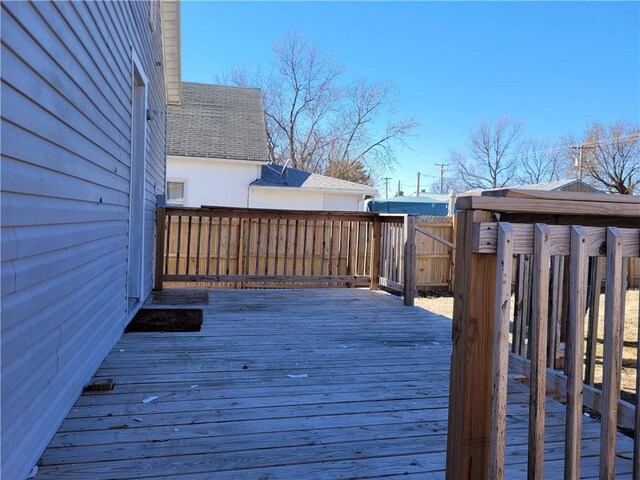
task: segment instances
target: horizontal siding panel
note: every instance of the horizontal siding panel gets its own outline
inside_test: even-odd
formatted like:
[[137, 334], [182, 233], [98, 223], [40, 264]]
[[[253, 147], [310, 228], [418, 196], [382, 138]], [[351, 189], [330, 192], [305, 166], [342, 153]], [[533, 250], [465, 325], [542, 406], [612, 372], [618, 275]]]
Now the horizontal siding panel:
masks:
[[[30, 396], [29, 409], [23, 410], [24, 423], [20, 425], [15, 422], [3, 422], [3, 428], [8, 424], [2, 437], [10, 437], [12, 441], [11, 445], [16, 451], [27, 452], [33, 450], [43, 452], [53, 435], [82, 390], [82, 386], [88, 382], [95, 371], [113, 346], [113, 342], [100, 342], [101, 338], [115, 337], [117, 331], [115, 322], [108, 323], [116, 317], [105, 318], [104, 328], [96, 328], [86, 340], [85, 348], [77, 349], [73, 358], [60, 364], [58, 372], [50, 381], [43, 384], [43, 388], [38, 391], [25, 393]], [[20, 467], [17, 456], [10, 457], [6, 455], [3, 448], [3, 471], [17, 471]], [[43, 413], [39, 416], [33, 416], [28, 413], [35, 410]], [[31, 430], [39, 433], [35, 437], [28, 435]], [[85, 366], [85, 369], [78, 369], [79, 365]], [[72, 383], [69, 379], [77, 380]]]
[[[22, 44], [17, 44], [16, 49], [21, 52], [27, 51], [34, 48], [34, 44], [42, 45], [54, 59], [64, 59], [69, 58], [69, 63], [65, 65], [65, 69], [69, 75], [98, 97], [103, 97], [107, 105], [112, 105], [109, 109], [101, 108], [113, 123], [120, 120], [129, 127], [122, 133], [126, 135], [130, 128], [130, 110], [126, 108], [130, 100], [129, 94], [125, 90], [116, 95], [110, 84], [116, 83], [115, 79], [105, 80], [100, 69], [96, 65], [92, 58], [69, 29], [68, 26], [60, 16], [53, 5], [48, 2], [39, 2], [31, 4], [24, 2], [3, 2], [3, 8], [12, 14], [12, 18], [19, 18], [21, 29], [32, 37], [31, 41], [27, 40]], [[9, 17], [3, 14], [3, 39], [5, 35], [5, 20], [9, 22]], [[119, 96], [125, 96], [127, 103], [123, 103]], [[106, 87], [101, 89], [99, 85]], [[125, 107], [120, 109], [116, 106]]]
[[[2, 359], [3, 365], [18, 357], [22, 351], [32, 348], [46, 336], [59, 334], [60, 326], [56, 321], [66, 315], [70, 317], [77, 316], [85, 319], [97, 316], [97, 312], [91, 310], [94, 304], [104, 304], [115, 300], [120, 302], [117, 311], [124, 311], [126, 307], [124, 293], [125, 285], [123, 268], [114, 266], [106, 269], [85, 284], [79, 287], [71, 294], [60, 298], [48, 305], [42, 313], [38, 312], [7, 328], [3, 328], [2, 335], [7, 344], [2, 351]], [[87, 301], [79, 302], [78, 298], [87, 299]], [[104, 285], [110, 285], [106, 289]]]
[[111, 205], [128, 207], [129, 194], [97, 184], [82, 178], [68, 175], [8, 157], [3, 155], [2, 160], [3, 173], [1, 183], [3, 191], [69, 200], [73, 200]]
[[119, 191], [129, 193], [129, 168], [119, 165], [114, 168], [108, 169], [96, 162], [86, 160], [69, 151], [63, 146], [45, 139], [22, 127], [3, 120], [0, 131], [3, 154], [30, 164], [36, 165], [77, 178], [89, 179], [94, 183]]
[[[9, 75], [3, 76], [3, 82], [13, 88], [15, 92], [20, 91], [22, 98], [16, 99], [10, 97], [6, 102], [17, 101], [23, 101], [27, 99], [42, 110], [33, 109], [37, 114], [55, 117], [56, 121], [59, 125], [64, 125], [76, 134], [78, 139], [89, 142], [99, 149], [98, 154], [107, 154], [113, 156], [124, 163], [130, 156], [129, 150], [121, 148], [100, 130], [94, 127], [84, 115], [65, 99], [57, 95], [51, 95], [45, 85], [39, 83], [35, 76], [26, 74], [21, 76], [19, 70], [16, 75]], [[12, 55], [7, 55], [9, 62], [16, 58]], [[7, 50], [3, 48], [3, 56]], [[9, 70], [13, 73], [17, 68]], [[23, 63], [15, 61], [16, 65]], [[26, 78], [32, 78], [27, 82]]]
[[[97, 223], [93, 222], [89, 223], [64, 224], [57, 227], [53, 232], [49, 225], [38, 225], [20, 229], [8, 228], [3, 229], [0, 240], [2, 244], [2, 261], [7, 262], [19, 258], [24, 258], [49, 252], [55, 253], [60, 250], [68, 250], [75, 246], [117, 235], [127, 235], [128, 229], [127, 221], [108, 221]], [[43, 236], [47, 237], [46, 245], [41, 240]]]
[[83, 136], [67, 125], [59, 121], [59, 119], [26, 97], [3, 81], [2, 86], [2, 97], [1, 101], [4, 120], [11, 122], [33, 132], [39, 136], [64, 147], [87, 160], [99, 162], [109, 170], [115, 171], [119, 168], [123, 168], [126, 172], [130, 163], [129, 156], [124, 154], [118, 155], [103, 149], [94, 143], [92, 139]]
[[[80, 266], [75, 269], [64, 273], [55, 278], [55, 281], [34, 285], [28, 290], [19, 291], [3, 298], [3, 310], [11, 312], [11, 316], [3, 318], [2, 327], [3, 331], [28, 317], [48, 308], [59, 299], [67, 295], [73, 295], [79, 286], [101, 274], [101, 270], [115, 263], [122, 271], [126, 271], [126, 248], [112, 253], [111, 257], [105, 257], [101, 263], [90, 262]], [[84, 299], [77, 298], [76, 302], [84, 302]], [[124, 276], [122, 283], [124, 286]], [[123, 299], [125, 293], [123, 289]]]
[[127, 248], [128, 240], [126, 236], [109, 237], [83, 244], [72, 249], [46, 253], [17, 260], [13, 262], [15, 273], [15, 289], [26, 289], [41, 282], [52, 280], [57, 276], [91, 262], [97, 263], [103, 256], [108, 260], [113, 253]]
[[[7, 165], [2, 180], [2, 338], [3, 414], [12, 420], [2, 424], [2, 478], [23, 478], [31, 468], [99, 363], [119, 338], [128, 319], [126, 295], [129, 215], [132, 72], [132, 50], [136, 52], [149, 79], [147, 107], [166, 113], [163, 71], [160, 31], [149, 31], [149, 2], [15, 2], [4, 2], [2, 20], [1, 144], [3, 162]], [[153, 277], [156, 195], [165, 191], [165, 114], [147, 122], [144, 198], [144, 293], [150, 292]]]
[[112, 66], [113, 56], [108, 60], [102, 55], [109, 51], [100, 48], [86, 32], [86, 28], [83, 24], [87, 16], [79, 17], [72, 2], [39, 2], [35, 6], [53, 31], [59, 36], [62, 42], [77, 60], [78, 64], [85, 68], [98, 88], [111, 99], [120, 114], [126, 121], [130, 120], [131, 85], [129, 80], [131, 75], [130, 64], [122, 65], [124, 74], [114, 75]]
[[[8, 226], [53, 225], [68, 223], [84, 223], [90, 221], [99, 222], [117, 220], [128, 220], [129, 214], [127, 207], [102, 204], [95, 202], [86, 202], [48, 197], [37, 197], [8, 192], [2, 195], [3, 202], [1, 207], [3, 225]], [[10, 207], [6, 202], [11, 202]]]
[[[95, 104], [93, 99], [85, 92], [81, 90], [74, 80], [69, 79], [58, 63], [65, 60], [58, 57], [55, 61], [42, 48], [32, 49], [21, 52], [21, 57], [17, 56], [15, 43], [25, 42], [27, 38], [20, 38], [19, 33], [25, 33], [13, 23], [7, 22], [13, 28], [3, 30], [3, 68], [6, 69], [5, 80], [14, 85], [19, 85], [22, 91], [35, 97], [44, 94], [49, 96], [48, 101], [68, 102], [68, 109], [76, 110], [83, 118], [82, 124], [86, 124], [87, 128], [93, 128], [104, 132], [105, 139], [124, 151], [128, 151], [129, 147], [128, 138], [125, 134], [129, 126], [125, 122], [121, 122], [120, 131]], [[52, 105], [49, 109], [56, 109], [56, 105]]]

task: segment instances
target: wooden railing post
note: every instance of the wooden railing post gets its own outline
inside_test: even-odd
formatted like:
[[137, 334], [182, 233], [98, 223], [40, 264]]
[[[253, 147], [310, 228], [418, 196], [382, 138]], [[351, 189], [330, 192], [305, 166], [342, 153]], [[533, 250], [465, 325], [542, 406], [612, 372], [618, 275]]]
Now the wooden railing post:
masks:
[[164, 262], [165, 262], [164, 254], [165, 250], [165, 223], [166, 219], [165, 208], [164, 206], [158, 206], [156, 214], [156, 229], [157, 233], [156, 242], [155, 275], [154, 282], [154, 290], [158, 291], [163, 289]]
[[456, 247], [453, 326], [452, 337], [452, 354], [450, 384], [446, 474], [448, 480], [484, 480], [488, 479], [493, 386], [492, 381], [492, 369], [494, 346], [494, 324], [496, 255], [474, 254], [471, 247], [473, 223], [492, 220], [490, 213], [482, 211], [463, 211], [458, 213]]
[[379, 287], [380, 261], [381, 241], [381, 236], [382, 222], [380, 217], [377, 215], [373, 217], [372, 224], [371, 253], [370, 251], [370, 290], [377, 290]]
[[404, 245], [403, 268], [403, 294], [405, 306], [414, 306], [416, 291], [416, 244], [415, 240], [416, 228], [416, 221], [417, 219], [415, 215], [406, 215], [404, 221]]

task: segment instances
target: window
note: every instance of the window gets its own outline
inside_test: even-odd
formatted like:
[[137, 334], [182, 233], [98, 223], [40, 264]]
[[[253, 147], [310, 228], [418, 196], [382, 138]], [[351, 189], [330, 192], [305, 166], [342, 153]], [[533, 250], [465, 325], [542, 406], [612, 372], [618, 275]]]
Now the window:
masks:
[[184, 205], [185, 201], [185, 181], [167, 181], [167, 203], [173, 205]]

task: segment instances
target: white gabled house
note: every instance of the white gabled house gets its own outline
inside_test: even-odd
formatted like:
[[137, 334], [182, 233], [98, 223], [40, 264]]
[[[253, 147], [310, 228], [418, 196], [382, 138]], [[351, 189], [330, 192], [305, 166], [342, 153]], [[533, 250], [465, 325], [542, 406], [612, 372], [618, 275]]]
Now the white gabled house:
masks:
[[261, 94], [259, 89], [184, 82], [182, 86], [182, 101], [180, 105], [170, 106], [168, 115], [167, 200], [169, 204], [196, 207], [207, 205], [260, 208], [359, 211], [364, 210], [364, 200], [377, 194], [377, 190], [372, 187], [290, 168], [283, 171], [282, 166], [270, 165]]
[[1, 111], [2, 122], [1, 243], [2, 318], [1, 327], [1, 379], [2, 435], [1, 478], [25, 479], [81, 392], [151, 290], [153, 284], [156, 200], [165, 190], [167, 101], [180, 102], [179, 7], [176, 1], [155, 2], [62, 2], [2, 2]]

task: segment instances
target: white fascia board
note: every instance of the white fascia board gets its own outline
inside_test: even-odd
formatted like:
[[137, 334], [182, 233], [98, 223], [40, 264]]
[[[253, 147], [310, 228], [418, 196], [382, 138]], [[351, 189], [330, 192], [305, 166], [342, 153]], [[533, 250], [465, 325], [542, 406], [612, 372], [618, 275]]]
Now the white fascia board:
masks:
[[238, 165], [264, 165], [268, 164], [268, 161], [245, 160], [237, 159], [229, 159], [219, 158], [203, 157], [183, 156], [171, 155], [167, 155], [167, 162], [172, 160], [177, 161], [183, 160], [192, 161], [209, 162], [230, 163]]
[[336, 194], [355, 195], [359, 196], [366, 195], [377, 195], [378, 193], [376, 189], [374, 192], [367, 190], [334, 189], [311, 187], [300, 187], [278, 186], [256, 185], [250, 185], [249, 188], [252, 189], [273, 189], [289, 191], [310, 192], [332, 193]]

